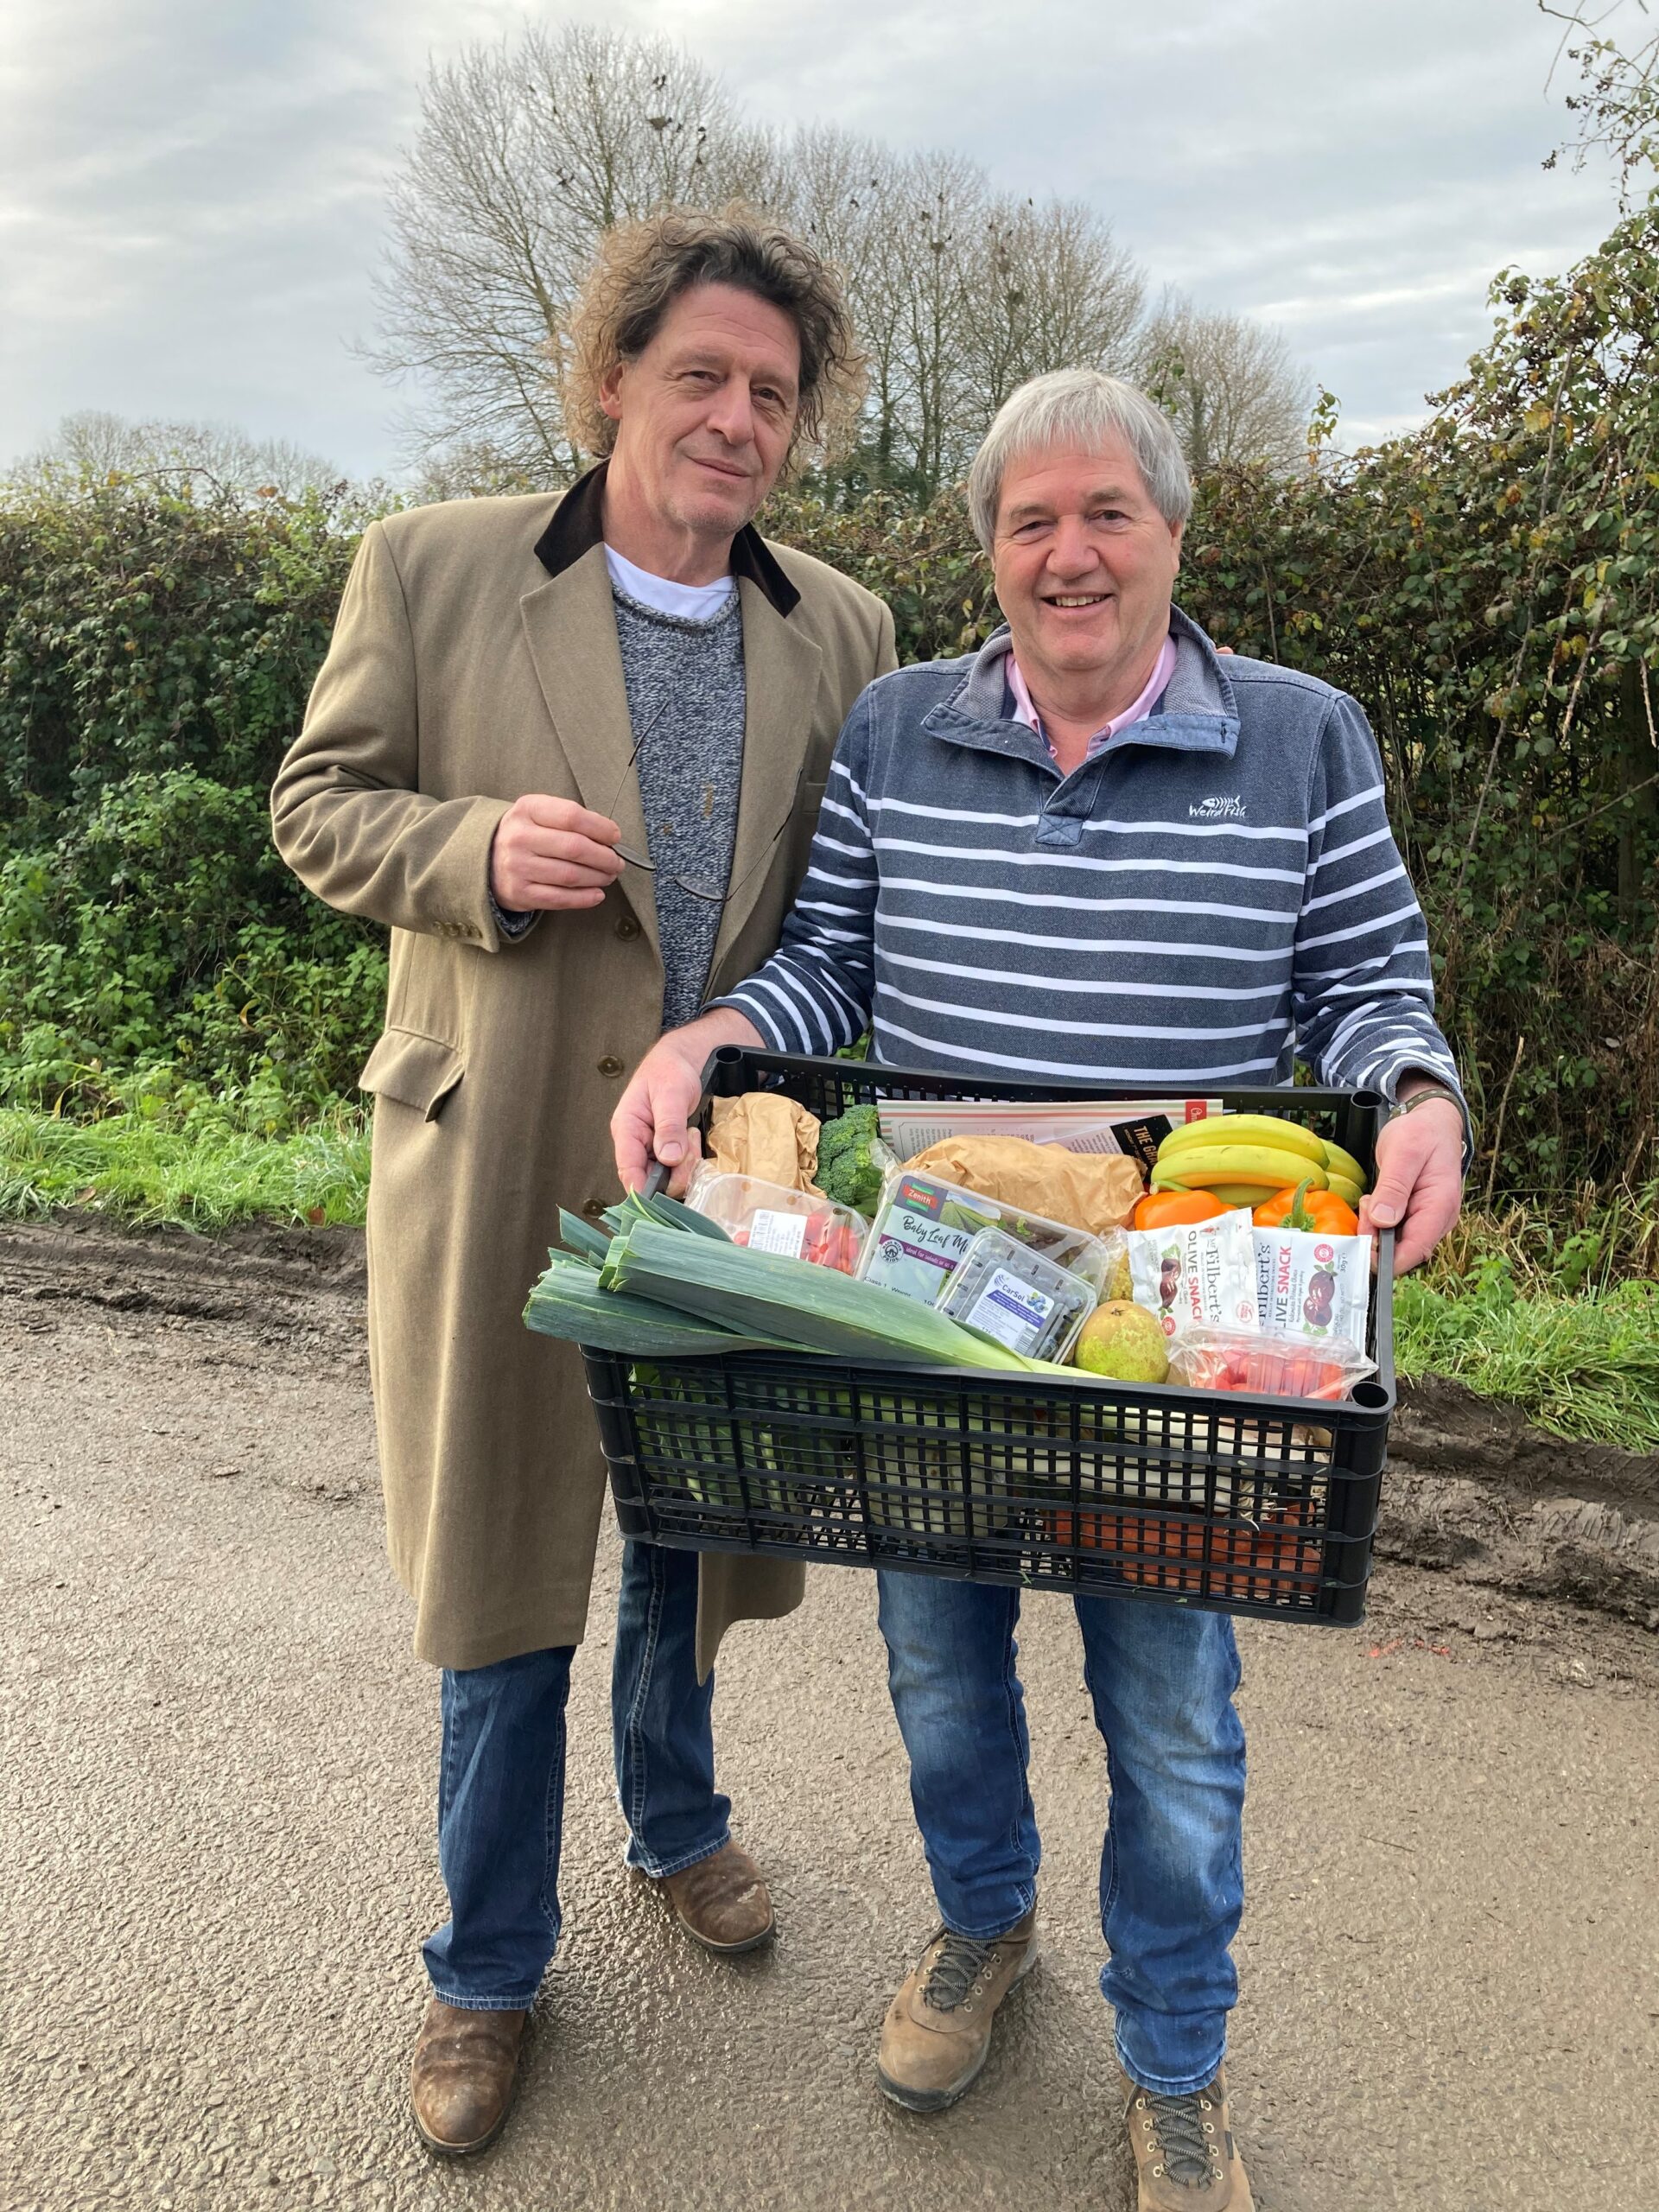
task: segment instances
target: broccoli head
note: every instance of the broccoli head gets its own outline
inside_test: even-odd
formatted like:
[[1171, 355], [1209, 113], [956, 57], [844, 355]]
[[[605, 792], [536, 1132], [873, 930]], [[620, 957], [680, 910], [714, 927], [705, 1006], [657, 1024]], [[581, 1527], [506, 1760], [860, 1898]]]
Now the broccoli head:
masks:
[[837, 1116], [823, 1122], [819, 1130], [817, 1156], [820, 1164], [860, 1141], [873, 1139], [879, 1134], [879, 1114], [874, 1103], [850, 1107]]
[[880, 1197], [883, 1172], [878, 1115], [874, 1105], [856, 1106], [821, 1126], [815, 1179], [825, 1195], [834, 1202], [865, 1213], [872, 1212]]

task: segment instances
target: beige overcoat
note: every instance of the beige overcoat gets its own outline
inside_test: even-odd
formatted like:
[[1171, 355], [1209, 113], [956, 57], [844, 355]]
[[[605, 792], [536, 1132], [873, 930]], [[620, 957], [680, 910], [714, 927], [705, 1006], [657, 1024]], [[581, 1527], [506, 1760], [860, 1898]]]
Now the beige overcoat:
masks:
[[[467, 1669], [582, 1638], [606, 1478], [577, 1352], [528, 1332], [521, 1311], [556, 1232], [559, 1205], [594, 1213], [619, 1196], [607, 1125], [623, 1081], [659, 1034], [664, 976], [649, 875], [629, 868], [597, 909], [543, 915], [519, 942], [504, 939], [492, 913], [486, 869], [495, 826], [520, 794], [544, 792], [613, 812], [627, 843], [645, 842], [621, 668], [603, 547], [595, 541], [550, 574], [557, 499], [537, 496], [442, 504], [386, 517], [365, 532], [307, 714], [272, 792], [275, 842], [296, 875], [332, 906], [391, 925], [387, 1024], [359, 1078], [376, 1099], [368, 1220], [370, 1353], [391, 1560], [416, 1604], [416, 1653], [436, 1664]], [[892, 618], [873, 595], [815, 559], [745, 532], [737, 545], [747, 705], [732, 901], [721, 920], [710, 995], [752, 973], [773, 949], [805, 861], [835, 737], [861, 689], [895, 664]], [[725, 1626], [736, 1618], [778, 1617], [800, 1601], [802, 1573], [791, 1563], [702, 1555], [697, 1653], [705, 1671]], [[593, 480], [568, 496], [598, 512]]]

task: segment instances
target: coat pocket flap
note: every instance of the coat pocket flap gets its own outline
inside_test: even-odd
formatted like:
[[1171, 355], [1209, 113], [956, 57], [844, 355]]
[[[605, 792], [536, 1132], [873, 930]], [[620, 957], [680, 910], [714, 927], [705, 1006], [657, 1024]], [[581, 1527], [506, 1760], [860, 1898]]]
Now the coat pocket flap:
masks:
[[435, 1118], [445, 1099], [461, 1080], [465, 1062], [454, 1046], [413, 1030], [390, 1027], [377, 1042], [358, 1079], [359, 1089], [414, 1108], [429, 1122]]

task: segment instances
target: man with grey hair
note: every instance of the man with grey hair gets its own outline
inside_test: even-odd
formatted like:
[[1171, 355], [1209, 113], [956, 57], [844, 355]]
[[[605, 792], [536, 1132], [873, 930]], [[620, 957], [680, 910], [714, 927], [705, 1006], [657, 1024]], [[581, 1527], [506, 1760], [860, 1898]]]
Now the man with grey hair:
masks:
[[[837, 1050], [870, 1026], [876, 1059], [952, 1072], [1113, 1083], [1179, 1096], [1229, 1084], [1289, 1084], [1298, 1053], [1328, 1083], [1380, 1090], [1396, 1107], [1382, 1135], [1365, 1226], [1398, 1228], [1396, 1266], [1417, 1265], [1457, 1216], [1466, 1126], [1452, 1058], [1435, 1022], [1424, 922], [1388, 828], [1378, 752], [1357, 704], [1324, 683], [1250, 658], [1223, 658], [1170, 599], [1192, 493], [1168, 421], [1134, 388], [1088, 370], [1034, 379], [1004, 404], [972, 467], [969, 500], [1007, 623], [974, 656], [901, 670], [868, 688], [841, 734], [808, 876], [775, 956], [701, 1020], [664, 1038], [643, 1063], [613, 1120], [620, 1176], [637, 1186], [652, 1154], [684, 1172], [704, 1059], [728, 1041], [811, 1053]], [[1239, 1665], [1228, 1616], [1094, 1594], [1074, 1601], [1113, 1789], [1101, 1880], [1105, 1970], [1142, 2212], [1241, 2212], [1252, 2200], [1231, 2133], [1222, 2059], [1236, 1984], [1229, 1950], [1242, 1910], [1243, 1732], [1232, 1702]], [[887, 2094], [918, 2113], [950, 2105], [978, 2075], [1001, 2001], [1033, 1961], [1039, 1838], [1027, 1780], [1027, 1739], [1014, 1637], [1020, 1602], [1014, 1590], [882, 1570], [879, 1608], [913, 1797], [943, 1922], [886, 2015], [877, 2070]]]

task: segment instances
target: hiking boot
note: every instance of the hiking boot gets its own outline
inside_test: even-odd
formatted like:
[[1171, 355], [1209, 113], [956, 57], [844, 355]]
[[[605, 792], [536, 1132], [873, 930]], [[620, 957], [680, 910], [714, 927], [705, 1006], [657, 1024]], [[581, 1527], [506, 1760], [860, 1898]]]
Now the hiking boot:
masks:
[[877, 2068], [880, 2087], [889, 2098], [914, 2113], [933, 2113], [953, 2104], [972, 2084], [988, 2057], [994, 2018], [1003, 1998], [1035, 1963], [1034, 1908], [1011, 1931], [985, 1942], [941, 1928], [930, 1941], [918, 1966], [898, 1991], [883, 2021]]
[[767, 1889], [756, 1862], [729, 1840], [719, 1851], [673, 1874], [654, 1880], [653, 1886], [665, 1895], [683, 1927], [709, 1950], [722, 1955], [748, 1952], [768, 1940], [775, 1930], [775, 1918]]
[[1123, 2075], [1126, 2125], [1135, 2160], [1139, 2188], [1138, 2212], [1253, 2212], [1254, 2198], [1231, 2133], [1224, 2069], [1205, 2090], [1175, 2096], [1142, 2088]]
[[524, 2010], [480, 2011], [453, 2006], [435, 1996], [430, 1998], [416, 2044], [411, 2071], [411, 2098], [416, 2129], [429, 2148], [445, 2156], [459, 2157], [483, 2151], [499, 2136], [510, 2109], [527, 2013]]

